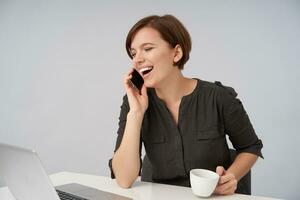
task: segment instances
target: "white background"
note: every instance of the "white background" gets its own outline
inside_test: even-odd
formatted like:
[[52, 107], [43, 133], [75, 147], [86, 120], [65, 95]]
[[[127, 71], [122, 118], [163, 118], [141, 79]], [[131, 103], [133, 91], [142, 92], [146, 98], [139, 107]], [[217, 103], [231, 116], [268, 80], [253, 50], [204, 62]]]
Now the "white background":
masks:
[[258, 195], [289, 199], [299, 199], [300, 162], [299, 149], [300, 97], [298, 85], [299, 74], [300, 30], [300, 1], [263, 0], [241, 1], [226, 0], [162, 1], [80, 1], [76, 0], [64, 1], [32, 1], [0, 0], [0, 141], [29, 148], [36, 148], [48, 173], [63, 171], [69, 171], [109, 176], [108, 161], [113, 153], [118, 125], [118, 117], [124, 91], [122, 83], [123, 76], [132, 64], [125, 51], [125, 39], [128, 31], [138, 19], [151, 14], [173, 14], [183, 22], [192, 36], [193, 46], [190, 60], [184, 70], [184, 75], [211, 81], [217, 80], [236, 89], [264, 146], [263, 150], [264, 160], [260, 159], [252, 170], [252, 190], [254, 195]]

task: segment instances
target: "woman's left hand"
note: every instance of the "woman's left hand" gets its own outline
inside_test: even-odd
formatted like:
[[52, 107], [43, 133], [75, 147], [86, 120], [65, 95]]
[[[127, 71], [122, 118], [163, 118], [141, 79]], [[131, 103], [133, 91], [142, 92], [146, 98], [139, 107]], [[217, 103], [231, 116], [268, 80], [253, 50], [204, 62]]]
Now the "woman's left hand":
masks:
[[220, 176], [218, 184], [214, 192], [215, 194], [226, 195], [230, 195], [234, 194], [236, 189], [237, 189], [237, 184], [238, 182], [234, 174], [227, 171], [222, 166], [218, 166], [216, 170], [216, 173]]

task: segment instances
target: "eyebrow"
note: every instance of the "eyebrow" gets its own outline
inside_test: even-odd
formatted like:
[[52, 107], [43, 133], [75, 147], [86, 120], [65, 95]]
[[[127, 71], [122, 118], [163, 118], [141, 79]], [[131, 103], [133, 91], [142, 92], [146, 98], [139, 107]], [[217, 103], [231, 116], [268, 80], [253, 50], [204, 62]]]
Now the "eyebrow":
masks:
[[[146, 42], [148, 43], [144, 43], [139, 46], [142, 47], [148, 45], [156, 45], [154, 43]], [[134, 48], [130, 48], [130, 51], [135, 50]]]

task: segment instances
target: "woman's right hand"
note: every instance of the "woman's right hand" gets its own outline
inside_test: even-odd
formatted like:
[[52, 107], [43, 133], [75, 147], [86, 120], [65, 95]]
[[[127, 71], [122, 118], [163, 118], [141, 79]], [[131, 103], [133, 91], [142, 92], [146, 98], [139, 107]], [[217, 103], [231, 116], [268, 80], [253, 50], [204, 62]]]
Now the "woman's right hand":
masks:
[[141, 94], [135, 87], [131, 82], [130, 80], [132, 77], [132, 73], [134, 69], [132, 68], [126, 76], [125, 74], [124, 80], [124, 84], [126, 91], [130, 108], [130, 112], [131, 112], [144, 115], [144, 114], [148, 107], [148, 101], [147, 90], [144, 84], [142, 87], [141, 92]]

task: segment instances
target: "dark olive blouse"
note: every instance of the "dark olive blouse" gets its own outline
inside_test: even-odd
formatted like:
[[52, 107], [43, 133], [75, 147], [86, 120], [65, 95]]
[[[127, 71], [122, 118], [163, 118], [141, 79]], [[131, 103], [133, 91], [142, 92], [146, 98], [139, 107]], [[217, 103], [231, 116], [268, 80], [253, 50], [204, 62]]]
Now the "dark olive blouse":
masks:
[[[152, 178], [153, 182], [166, 183], [185, 186], [189, 186], [189, 170], [196, 168], [203, 168], [215, 171], [217, 166], [224, 166], [226, 170], [231, 164], [229, 149], [226, 139], [227, 134], [237, 153], [246, 152], [251, 153], [262, 157], [261, 150], [263, 146], [262, 142], [257, 136], [254, 130], [247, 114], [240, 100], [236, 98], [237, 94], [233, 88], [224, 86], [219, 82], [213, 83], [197, 79], [197, 85], [192, 93], [182, 98], [179, 108], [178, 124], [177, 126], [170, 112], [165, 104], [156, 94], [155, 89], [148, 88], [149, 105], [143, 119], [141, 131], [141, 144], [144, 144], [146, 154], [152, 165]], [[126, 123], [127, 114], [129, 111], [129, 106], [127, 96], [124, 96], [119, 119], [119, 127], [115, 150], [116, 151], [121, 143]], [[111, 171], [112, 178], [114, 178], [110, 159], [109, 164]]]

